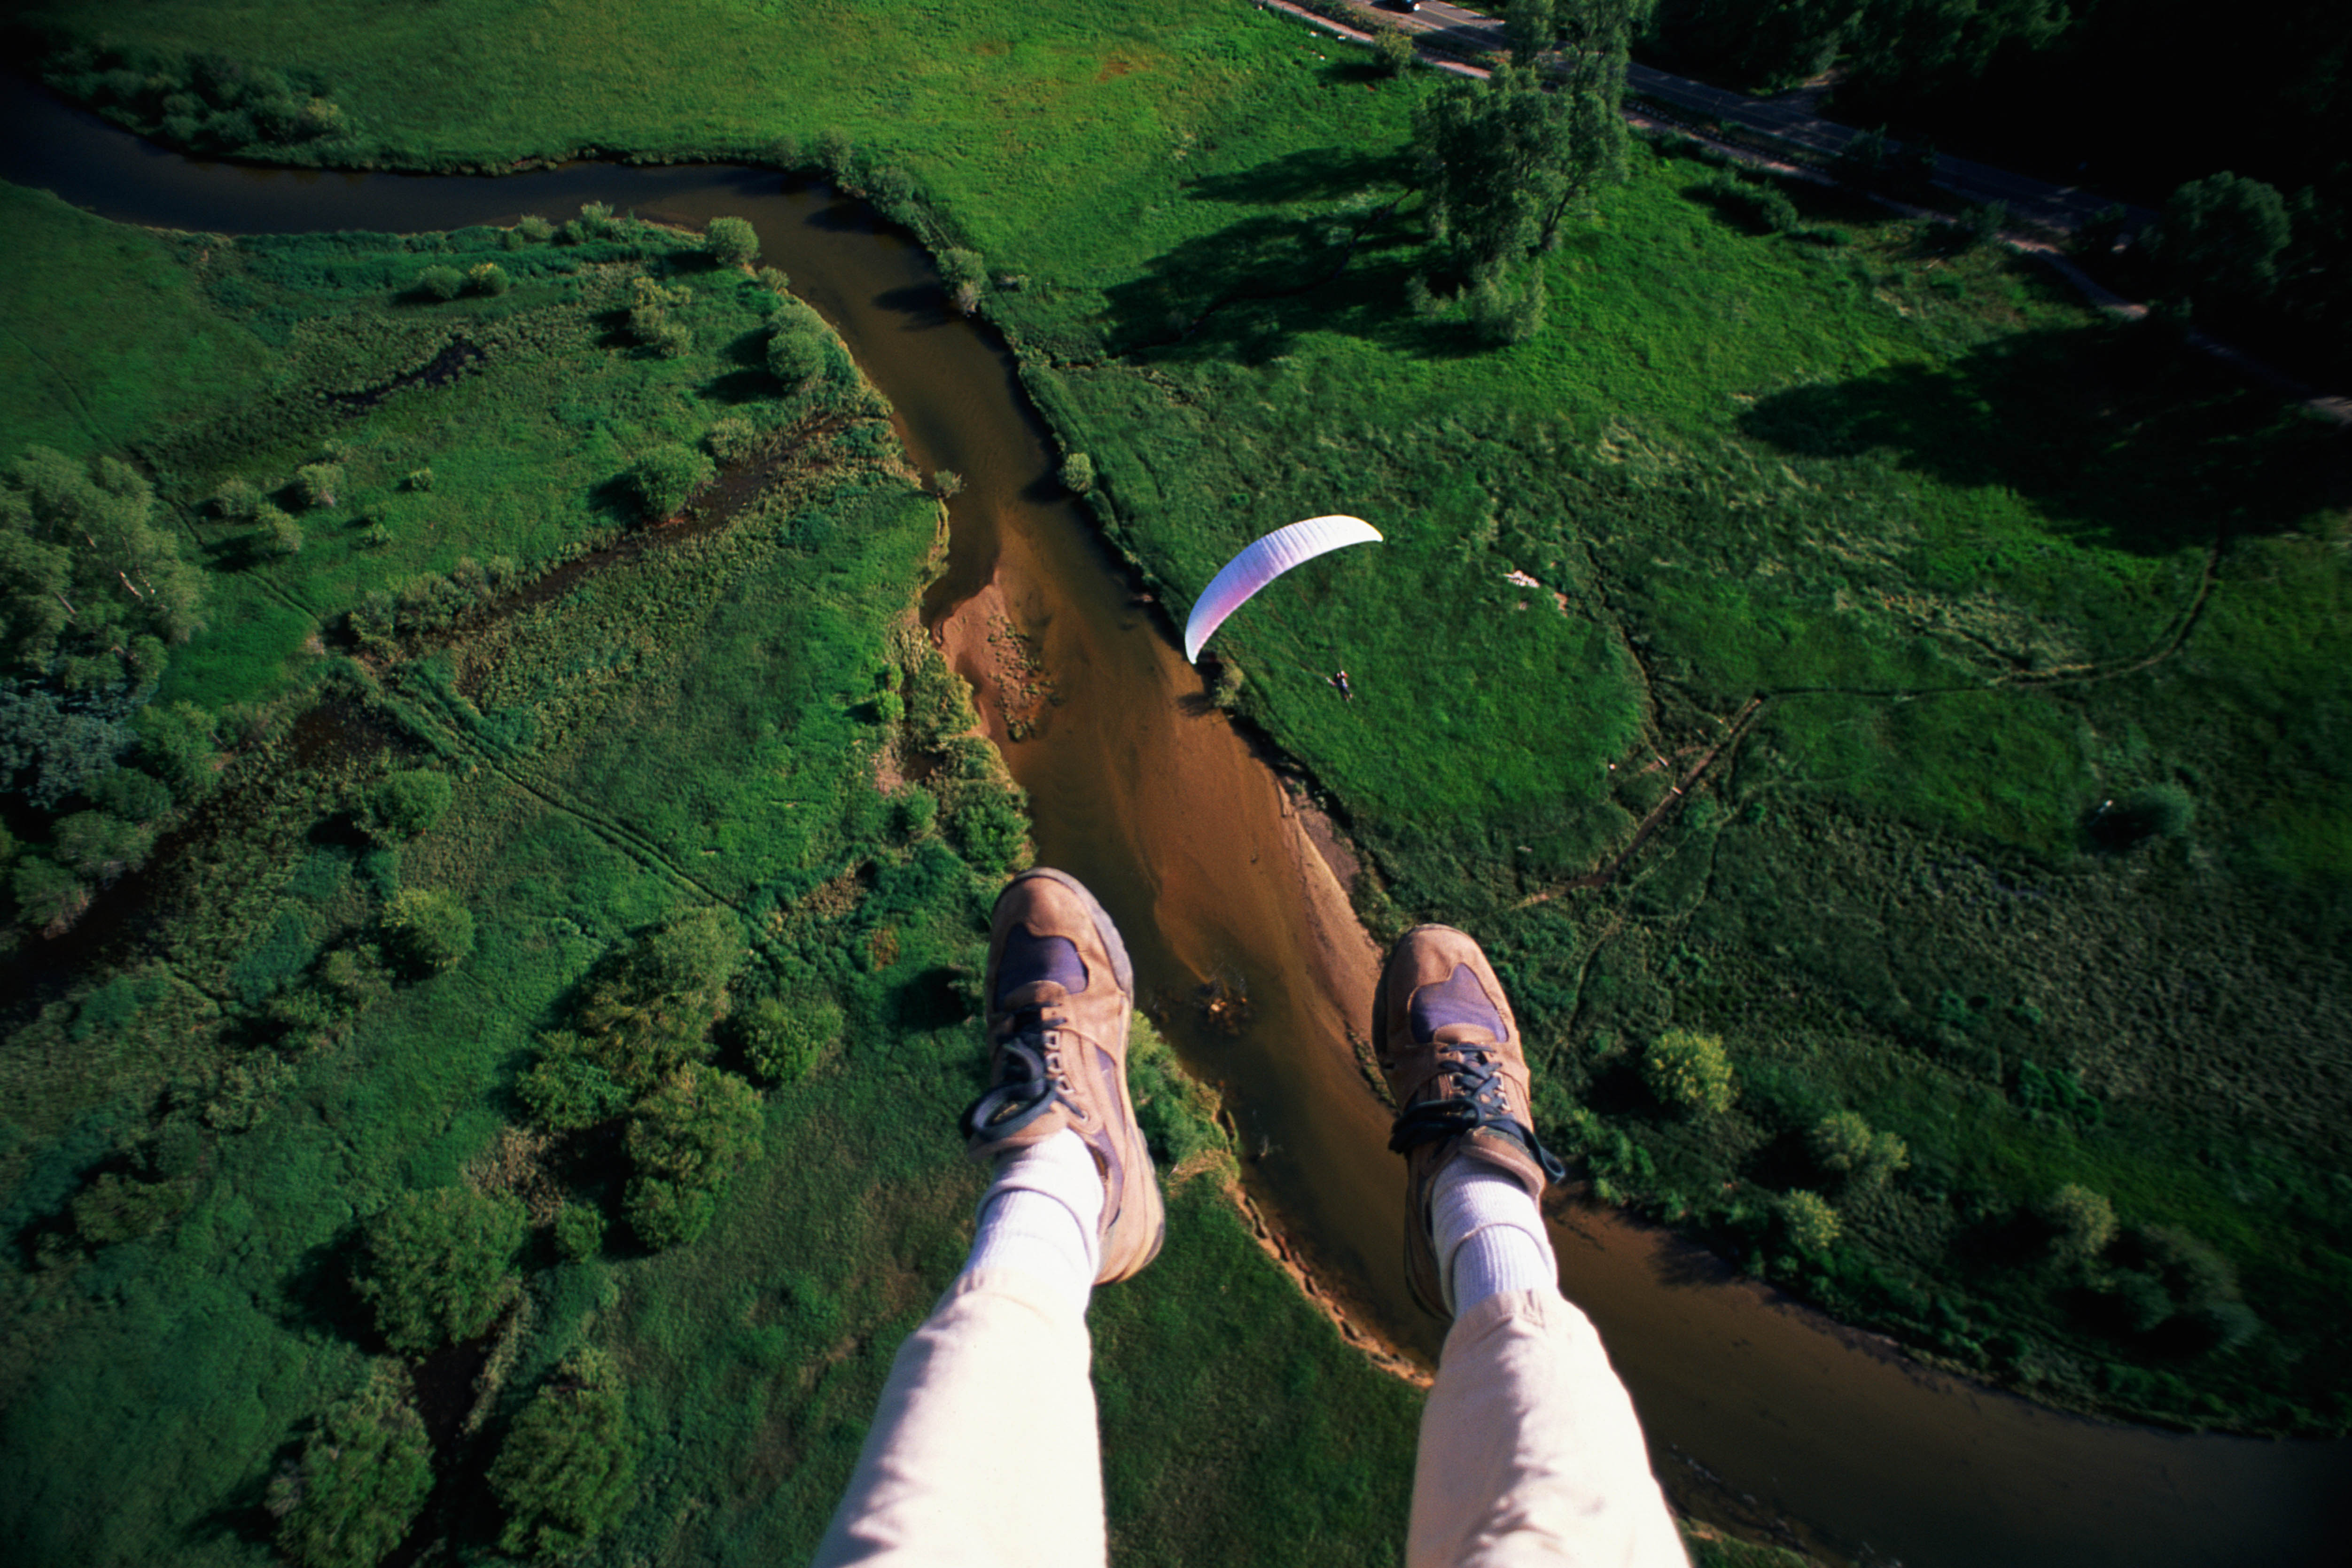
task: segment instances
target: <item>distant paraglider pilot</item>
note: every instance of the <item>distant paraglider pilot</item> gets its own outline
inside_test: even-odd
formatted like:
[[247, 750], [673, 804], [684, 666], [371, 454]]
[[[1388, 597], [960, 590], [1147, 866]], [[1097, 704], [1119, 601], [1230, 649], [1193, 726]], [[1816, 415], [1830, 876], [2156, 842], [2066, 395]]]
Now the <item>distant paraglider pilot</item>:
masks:
[[1343, 668], [1328, 678], [1330, 684], [1335, 687], [1345, 699], [1352, 700], [1352, 689], [1348, 671]]

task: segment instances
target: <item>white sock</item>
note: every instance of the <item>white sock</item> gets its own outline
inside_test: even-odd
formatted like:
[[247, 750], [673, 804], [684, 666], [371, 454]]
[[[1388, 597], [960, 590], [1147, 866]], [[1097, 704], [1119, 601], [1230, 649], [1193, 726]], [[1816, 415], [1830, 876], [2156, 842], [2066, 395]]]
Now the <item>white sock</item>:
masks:
[[1075, 1131], [1065, 1129], [1039, 1143], [998, 1158], [994, 1179], [980, 1205], [978, 1230], [964, 1272], [985, 1267], [1016, 1269], [1050, 1284], [1083, 1313], [1101, 1263], [1097, 1228], [1105, 1197], [1104, 1179], [1091, 1152]]
[[1475, 1157], [1460, 1158], [1441, 1174], [1433, 1199], [1433, 1231], [1441, 1278], [1449, 1306], [1457, 1317], [1493, 1294], [1529, 1289], [1558, 1289], [1558, 1261], [1547, 1237], [1538, 1205], [1517, 1179]]

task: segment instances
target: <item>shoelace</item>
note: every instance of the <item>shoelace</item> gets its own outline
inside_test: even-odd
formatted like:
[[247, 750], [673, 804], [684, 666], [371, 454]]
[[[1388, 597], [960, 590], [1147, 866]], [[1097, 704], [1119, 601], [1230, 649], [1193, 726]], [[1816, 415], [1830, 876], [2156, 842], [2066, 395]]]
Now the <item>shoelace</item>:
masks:
[[1045, 1042], [1048, 1023], [1040, 1009], [1016, 1014], [1016, 1032], [1002, 1043], [998, 1081], [966, 1108], [961, 1121], [965, 1137], [998, 1139], [1014, 1133], [1045, 1113], [1061, 1097], [1063, 1084], [1048, 1068]]
[[1500, 1066], [1490, 1050], [1459, 1047], [1457, 1060], [1451, 1070], [1458, 1087], [1469, 1092], [1416, 1102], [1395, 1118], [1389, 1148], [1401, 1154], [1418, 1145], [1486, 1129], [1507, 1135], [1523, 1145], [1550, 1182], [1560, 1182], [1568, 1176], [1565, 1163], [1541, 1145], [1532, 1130], [1505, 1110], [1505, 1085], [1499, 1077]]

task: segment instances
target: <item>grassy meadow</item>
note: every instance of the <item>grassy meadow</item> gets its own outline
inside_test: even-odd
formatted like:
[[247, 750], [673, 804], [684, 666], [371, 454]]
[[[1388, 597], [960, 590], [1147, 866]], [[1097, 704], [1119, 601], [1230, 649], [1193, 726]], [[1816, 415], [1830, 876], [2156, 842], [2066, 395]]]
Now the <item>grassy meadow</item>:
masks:
[[[1484, 348], [1410, 281], [1430, 263], [1406, 180], [1411, 106], [1432, 79], [1378, 77], [1338, 45], [1237, 5], [1178, 12], [1097, 1], [1016, 19], [978, 6], [326, 4], [243, 14], [169, 0], [47, 14], [65, 34], [143, 51], [137, 70], [229, 52], [341, 110], [340, 128], [268, 156], [410, 167], [500, 167], [584, 148], [830, 165], [915, 221], [982, 253], [984, 306], [1065, 446], [1099, 474], [1095, 510], [1116, 542], [1180, 605], [1265, 528], [1331, 510], [1373, 520], [1391, 542], [1306, 571], [1230, 624], [1215, 646], [1242, 673], [1240, 709], [1310, 773], [1371, 868], [1356, 889], [1374, 931], [1425, 917], [1489, 942], [1528, 1026], [1545, 1129], [1600, 1189], [1948, 1363], [2059, 1401], [2182, 1425], [2352, 1430], [2352, 1367], [2326, 1331], [2351, 1279], [2345, 458], [2341, 439], [2183, 354], [2158, 334], [2105, 322], [2048, 272], [1801, 187], [1801, 229], [1753, 233], [1708, 197], [1702, 159], [1637, 143], [1630, 176], [1544, 263], [1547, 325], [1532, 342]], [[757, 537], [774, 541], [720, 594], [694, 552], [764, 549], [743, 531], [667, 551], [674, 619], [612, 606], [413, 627], [393, 667], [308, 640], [402, 576], [515, 563], [515, 582], [621, 537], [626, 502], [606, 487], [648, 444], [698, 438], [746, 368], [716, 347], [767, 308], [751, 279], [675, 267], [634, 236], [510, 252], [484, 232], [325, 247], [129, 237], [50, 210], [89, 267], [46, 273], [47, 300], [136, 274], [143, 309], [203, 326], [195, 392], [90, 367], [68, 416], [47, 387], [71, 348], [0, 340], [11, 411], [75, 456], [123, 449], [155, 475], [215, 575], [210, 629], [173, 657], [166, 696], [235, 713], [234, 920], [152, 939], [202, 954], [99, 967], [20, 1033], [2, 1159], [20, 1263], [6, 1275], [20, 1423], [68, 1394], [140, 1413], [58, 1439], [80, 1457], [43, 1487], [146, 1445], [210, 1468], [87, 1528], [131, 1542], [136, 1519], [230, 1554], [258, 1529], [257, 1489], [301, 1422], [360, 1375], [363, 1331], [328, 1259], [396, 1186], [456, 1181], [515, 1117], [502, 1096], [565, 996], [626, 935], [688, 903], [740, 910], [753, 955], [743, 994], [824, 984], [856, 1026], [811, 1076], [763, 1107], [767, 1152], [738, 1175], [709, 1238], [655, 1256], [548, 1264], [532, 1274], [518, 1391], [592, 1334], [631, 1365], [646, 1476], [659, 1480], [614, 1539], [630, 1553], [731, 1555], [799, 1541], [819, 1525], [890, 1348], [952, 1266], [971, 1191], [933, 1142], [840, 1153], [875, 1161], [868, 1207], [830, 1264], [750, 1228], [822, 1205], [787, 1150], [836, 1135], [841, 1096], [939, 1122], [968, 1086], [977, 1052], [951, 997], [1002, 834], [912, 827], [870, 784], [895, 659], [911, 693], [920, 665], [888, 633], [930, 548], [929, 509], [873, 452], [810, 478]], [[1410, 1398], [1242, 1270], [1230, 1297], [1164, 1273], [1098, 1307], [1108, 1447], [1176, 1391], [1226, 1386], [1213, 1340], [1246, 1290], [1252, 1350], [1343, 1394], [1321, 1416], [1377, 1448], [1354, 1462], [1301, 1429], [1309, 1400], [1196, 1451], [1280, 1521], [1291, 1557], [1392, 1551]], [[463, 891], [482, 931], [478, 954], [255, 1083], [241, 1019], [398, 877]], [[464, 782], [448, 821], [388, 865], [307, 826], [350, 811], [367, 749], [349, 777], [275, 764], [312, 689]], [[333, 439], [365, 523], [246, 565], [194, 503], [232, 473], [278, 481]], [[1188, 1470], [1112, 1471], [1121, 1559], [1202, 1561], [1219, 1487]], [[442, 351], [449, 321], [511, 335], [478, 373], [395, 395], [354, 426], [236, 420]], [[213, 1411], [141, 1405], [149, 1324], [215, 1335], [251, 1396]], [[165, 1181], [194, 1181], [185, 1216], [143, 1240], [76, 1242], [70, 1203], [115, 1162]], [[608, 324], [632, 267], [697, 291], [696, 354], [631, 358]], [[834, 616], [791, 639], [752, 630], [751, 608], [810, 603], [803, 530], [863, 542]], [[1732, 1097], [1679, 1108], [1643, 1069], [1675, 1031], [1720, 1041]], [[511, 291], [429, 305], [392, 294], [416, 266], [496, 257]], [[1235, 1221], [1204, 1194], [1174, 1226], [1214, 1279], [1244, 1257]], [[1816, 1134], [1851, 1111], [1906, 1145], [1904, 1167], [1843, 1161]], [[689, 657], [711, 700], [653, 718], [646, 693]], [[201, 1124], [194, 1172], [168, 1177], [156, 1115]], [[803, 682], [741, 692], [721, 634]], [[125, 120], [161, 129], [137, 71], [105, 89]], [[2104, 1233], [2052, 1199], [2084, 1188], [2109, 1208]], [[196, 1035], [207, 1064], [184, 1069], [155, 1043]], [[68, 85], [128, 67], [51, 57]]]

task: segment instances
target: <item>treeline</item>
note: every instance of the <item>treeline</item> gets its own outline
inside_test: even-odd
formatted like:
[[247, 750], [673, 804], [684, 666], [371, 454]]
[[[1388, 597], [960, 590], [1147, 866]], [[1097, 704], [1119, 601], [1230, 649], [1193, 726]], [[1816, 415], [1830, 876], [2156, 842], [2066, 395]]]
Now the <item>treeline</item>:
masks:
[[2180, 183], [2230, 168], [2288, 189], [2327, 182], [2345, 163], [2352, 129], [2346, 88], [2352, 78], [2352, 9], [2327, 0], [2285, 0], [2224, 21], [2189, 0], [1659, 0], [1639, 50], [1645, 59], [1727, 86], [1767, 91], [1789, 88], [1834, 66], [1840, 74], [1829, 107], [1840, 119], [1961, 145], [2013, 167], [2088, 178], [2149, 205]]
[[[1834, 68], [1837, 78], [1824, 111], [1849, 123], [1885, 127], [1895, 137], [2166, 209], [2164, 222], [2115, 282], [2196, 312], [2198, 318], [2327, 381], [2352, 363], [2352, 8], [2321, 0], [2292, 0], [2220, 26], [2208, 8], [2173, 0], [1660, 0], [1639, 50], [1647, 60], [1729, 87], [1784, 89]], [[2093, 260], [2109, 261], [2117, 233], [2108, 232]]]

